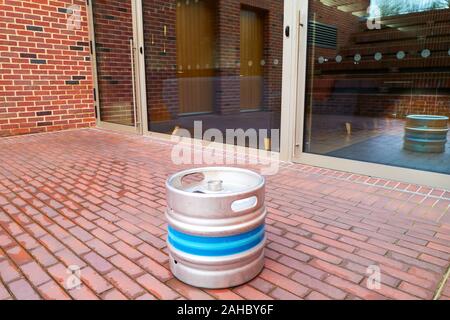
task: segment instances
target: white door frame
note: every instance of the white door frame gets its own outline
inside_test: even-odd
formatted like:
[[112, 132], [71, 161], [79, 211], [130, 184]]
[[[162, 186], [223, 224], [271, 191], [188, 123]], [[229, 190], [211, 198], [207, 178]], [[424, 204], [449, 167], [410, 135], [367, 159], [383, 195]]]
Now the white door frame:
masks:
[[286, 20], [296, 21], [297, 28], [292, 28], [292, 39], [285, 40], [284, 51], [284, 67], [288, 66], [283, 73], [283, 95], [282, 132], [282, 144], [281, 153], [284, 160], [315, 166], [354, 173], [369, 176], [421, 185], [426, 185], [436, 188], [442, 188], [450, 190], [450, 175], [436, 173], [378, 164], [344, 159], [321, 155], [317, 155], [303, 152], [303, 147], [305, 112], [307, 53], [308, 0], [292, 0], [285, 9]]

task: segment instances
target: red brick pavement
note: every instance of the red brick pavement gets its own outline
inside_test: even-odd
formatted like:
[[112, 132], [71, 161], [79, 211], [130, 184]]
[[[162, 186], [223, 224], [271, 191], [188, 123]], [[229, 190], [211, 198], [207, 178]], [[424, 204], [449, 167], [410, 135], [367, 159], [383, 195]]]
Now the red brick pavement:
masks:
[[[226, 290], [202, 290], [185, 285], [173, 277], [168, 268], [164, 212], [165, 204], [164, 182], [168, 175], [182, 169], [170, 162], [170, 142], [91, 129], [2, 139], [0, 143], [0, 299], [432, 299], [450, 263], [450, 192], [295, 164], [282, 163], [279, 174], [267, 178], [268, 236], [266, 269], [258, 277], [246, 285]], [[82, 283], [79, 289], [67, 290], [67, 266], [80, 266]], [[381, 288], [372, 290], [367, 287], [367, 266], [376, 265], [381, 268]], [[442, 291], [441, 299], [450, 299], [450, 283]]]

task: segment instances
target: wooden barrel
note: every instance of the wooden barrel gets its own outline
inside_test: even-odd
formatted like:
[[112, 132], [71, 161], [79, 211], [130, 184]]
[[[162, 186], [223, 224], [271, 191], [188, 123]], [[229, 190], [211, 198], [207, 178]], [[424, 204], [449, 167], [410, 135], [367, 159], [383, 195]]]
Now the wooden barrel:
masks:
[[448, 132], [448, 124], [449, 118], [445, 116], [421, 115], [411, 115], [407, 117], [405, 132], [405, 136], [404, 149], [410, 151], [428, 153], [441, 153], [445, 152]]

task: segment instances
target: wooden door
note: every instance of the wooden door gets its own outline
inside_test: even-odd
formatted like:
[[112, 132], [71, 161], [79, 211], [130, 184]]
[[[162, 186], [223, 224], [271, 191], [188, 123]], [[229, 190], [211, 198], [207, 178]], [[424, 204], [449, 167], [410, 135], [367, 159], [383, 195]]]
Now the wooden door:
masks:
[[241, 11], [241, 24], [240, 28], [241, 36], [240, 45], [241, 79], [241, 110], [254, 110], [261, 109], [263, 101], [263, 70], [265, 62], [264, 59], [264, 17], [261, 12], [243, 9]]
[[177, 11], [177, 23], [176, 27], [177, 45], [177, 58], [179, 89], [180, 114], [195, 113], [212, 112], [214, 105], [214, 72], [215, 30], [216, 26], [215, 19], [215, 0], [200, 0], [197, 2], [180, 2]]

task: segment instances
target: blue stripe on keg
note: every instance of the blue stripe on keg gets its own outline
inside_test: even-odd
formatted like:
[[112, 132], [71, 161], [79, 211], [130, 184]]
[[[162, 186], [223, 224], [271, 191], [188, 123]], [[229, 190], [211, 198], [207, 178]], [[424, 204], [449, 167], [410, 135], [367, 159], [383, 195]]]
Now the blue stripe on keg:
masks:
[[210, 237], [189, 235], [181, 232], [169, 226], [168, 229], [168, 240], [171, 245], [178, 250], [189, 254], [201, 256], [224, 256], [236, 254], [246, 251], [260, 244], [264, 240], [265, 228], [264, 224], [259, 227], [251, 231], [237, 235], [222, 237]]

